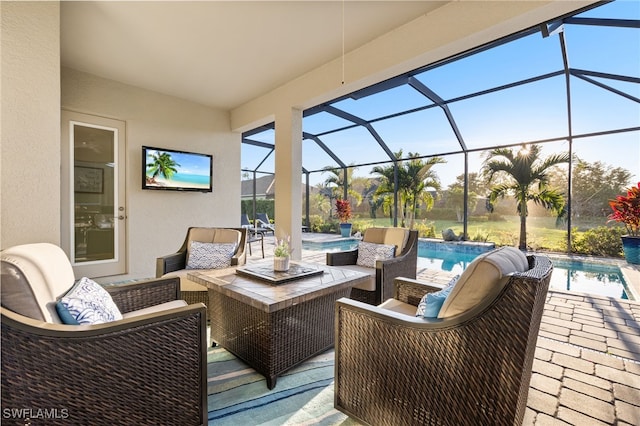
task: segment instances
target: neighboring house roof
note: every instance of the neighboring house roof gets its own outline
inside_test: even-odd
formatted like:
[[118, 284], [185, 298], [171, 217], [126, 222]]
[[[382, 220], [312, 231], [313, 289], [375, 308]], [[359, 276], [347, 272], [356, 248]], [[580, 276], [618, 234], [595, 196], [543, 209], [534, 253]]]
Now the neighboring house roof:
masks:
[[[275, 177], [272, 175], [267, 175], [255, 179], [255, 190], [256, 198], [274, 198], [275, 194]], [[253, 198], [254, 190], [253, 183], [254, 183], [253, 179], [241, 180], [241, 199]]]

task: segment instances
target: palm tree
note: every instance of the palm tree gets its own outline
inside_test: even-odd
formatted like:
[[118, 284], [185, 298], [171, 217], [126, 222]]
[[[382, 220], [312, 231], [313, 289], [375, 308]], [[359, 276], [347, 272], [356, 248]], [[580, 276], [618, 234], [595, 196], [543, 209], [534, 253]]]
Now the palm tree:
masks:
[[310, 198], [311, 203], [312, 211], [316, 210], [330, 218], [331, 207], [333, 203], [332, 199], [333, 195], [332, 191], [321, 183], [316, 185], [318, 192]]
[[[379, 184], [374, 193], [373, 199], [376, 204], [382, 204], [383, 210], [384, 213], [389, 215], [389, 217], [393, 224], [393, 212], [392, 207], [394, 203], [394, 189], [395, 187], [394, 182], [395, 170], [393, 165], [388, 166], [376, 166], [372, 168], [371, 173], [376, 174], [379, 180]], [[398, 158], [402, 156], [402, 151], [393, 154]], [[401, 202], [399, 208], [399, 217], [403, 216], [401, 208], [402, 204]]]
[[488, 198], [488, 207], [491, 212], [497, 199], [510, 195], [515, 196], [520, 222], [519, 248], [524, 251], [527, 247], [526, 230], [526, 221], [528, 214], [527, 203], [531, 201], [555, 213], [558, 218], [566, 214], [564, 196], [558, 190], [549, 187], [550, 169], [562, 163], [568, 163], [570, 158], [568, 153], [555, 154], [543, 159], [540, 156], [541, 149], [539, 145], [524, 146], [518, 151], [507, 148], [499, 148], [489, 151], [483, 166], [483, 171], [490, 184], [495, 176], [500, 176], [505, 178], [504, 182], [492, 187]]
[[352, 189], [353, 174], [356, 168], [351, 166], [346, 169], [347, 170], [346, 183], [345, 182], [343, 169], [338, 169], [328, 166], [324, 168], [322, 174], [326, 172], [330, 174], [325, 180], [325, 186], [332, 188], [332, 196], [328, 197], [331, 199], [339, 199], [343, 198], [344, 188], [346, 184], [348, 197], [353, 198], [355, 202], [354, 205], [357, 206], [362, 202], [362, 195]]
[[425, 205], [426, 210], [430, 210], [433, 206], [434, 202], [434, 196], [427, 190], [430, 188], [437, 191], [441, 189], [439, 178], [436, 173], [432, 168], [437, 164], [447, 163], [442, 157], [432, 157], [425, 161], [419, 157], [419, 153], [408, 153], [408, 160], [403, 161], [403, 174], [406, 175], [406, 179], [402, 179], [401, 182], [406, 182], [406, 187], [402, 188], [405, 193], [405, 209], [409, 217], [410, 229], [413, 229], [414, 220], [419, 208], [421, 204]]
[[178, 172], [177, 167], [181, 164], [176, 163], [171, 156], [171, 155], [165, 152], [156, 151], [150, 155], [153, 161], [147, 164], [147, 173], [151, 173], [152, 178], [156, 178], [159, 174], [168, 180], [172, 178], [173, 174]]
[[[406, 226], [408, 221], [409, 227], [413, 228], [415, 216], [419, 208], [423, 203], [429, 210], [433, 205], [434, 199], [428, 188], [439, 190], [440, 186], [439, 178], [432, 168], [435, 164], [446, 162], [440, 157], [433, 157], [426, 161], [420, 158], [418, 153], [409, 153], [407, 160], [402, 160], [402, 149], [394, 154], [399, 161], [398, 174], [398, 185], [397, 189], [399, 198], [399, 215], [402, 219], [401, 226]], [[385, 213], [392, 204], [394, 189], [394, 165], [384, 167], [378, 165], [372, 169], [372, 173], [378, 175], [380, 184], [376, 191], [376, 196], [384, 199]]]

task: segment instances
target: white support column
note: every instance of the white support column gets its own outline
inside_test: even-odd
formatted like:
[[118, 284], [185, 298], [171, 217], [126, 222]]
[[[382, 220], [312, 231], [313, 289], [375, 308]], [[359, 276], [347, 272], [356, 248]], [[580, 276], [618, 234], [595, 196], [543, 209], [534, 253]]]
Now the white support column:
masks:
[[301, 260], [302, 214], [302, 111], [294, 108], [284, 108], [276, 113], [275, 118], [275, 208], [276, 225], [275, 234], [278, 239], [287, 236], [291, 236], [292, 260]]

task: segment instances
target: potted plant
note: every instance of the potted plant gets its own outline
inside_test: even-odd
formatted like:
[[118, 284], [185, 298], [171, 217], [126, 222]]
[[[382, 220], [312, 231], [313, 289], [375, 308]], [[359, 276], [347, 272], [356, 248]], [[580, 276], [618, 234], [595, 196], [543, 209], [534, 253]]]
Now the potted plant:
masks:
[[610, 200], [609, 203], [613, 211], [608, 217], [610, 221], [620, 222], [624, 224], [628, 233], [629, 234], [621, 236], [624, 254], [627, 262], [635, 264], [640, 264], [640, 181], [637, 186], [629, 188], [626, 196], [622, 195], [618, 195], [615, 200]]
[[351, 217], [351, 211], [350, 202], [345, 199], [336, 199], [336, 215], [340, 221], [340, 229], [342, 237], [350, 237], [351, 233], [352, 224], [348, 222]]
[[288, 236], [283, 239], [276, 239], [276, 245], [274, 251], [274, 271], [287, 271], [289, 268], [289, 264], [291, 251], [290, 246], [290, 237]]

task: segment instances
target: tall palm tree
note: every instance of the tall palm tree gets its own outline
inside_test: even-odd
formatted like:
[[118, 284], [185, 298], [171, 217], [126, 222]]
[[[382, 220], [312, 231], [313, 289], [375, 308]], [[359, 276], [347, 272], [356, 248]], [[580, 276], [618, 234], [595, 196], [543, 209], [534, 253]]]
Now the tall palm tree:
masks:
[[313, 196], [312, 201], [313, 202], [312, 206], [320, 212], [326, 214], [329, 219], [333, 203], [333, 191], [331, 187], [327, 187], [326, 184], [318, 183], [316, 186], [317, 190], [317, 194]]
[[[426, 161], [420, 158], [418, 153], [409, 153], [406, 160], [402, 160], [402, 149], [394, 154], [399, 161], [398, 174], [398, 184], [397, 188], [399, 201], [398, 209], [401, 220], [401, 226], [408, 226], [413, 229], [415, 215], [423, 203], [429, 210], [433, 205], [434, 200], [432, 194], [426, 189], [440, 190], [440, 182], [438, 176], [432, 168], [435, 164], [443, 163], [446, 161], [440, 157], [433, 157]], [[377, 175], [380, 180], [380, 185], [376, 191], [376, 196], [384, 198], [383, 206], [387, 209], [392, 205], [393, 195], [395, 189], [394, 178], [394, 165], [388, 166], [377, 166], [372, 169], [372, 173]]]
[[157, 151], [150, 155], [153, 161], [147, 164], [147, 173], [151, 173], [152, 178], [156, 178], [159, 174], [168, 180], [172, 178], [173, 174], [178, 172], [177, 168], [181, 164], [176, 163], [171, 156], [171, 155], [165, 152]]
[[406, 185], [403, 189], [406, 195], [405, 198], [406, 211], [409, 217], [410, 228], [413, 229], [414, 220], [420, 206], [424, 204], [426, 209], [429, 210], [433, 207], [434, 201], [434, 196], [427, 190], [430, 188], [436, 191], [441, 190], [440, 180], [433, 168], [437, 164], [447, 163], [442, 157], [432, 157], [426, 160], [419, 158], [419, 153], [408, 153], [408, 160], [403, 161], [403, 173], [407, 177], [401, 181], [406, 181]]
[[333, 193], [330, 198], [339, 199], [343, 198], [344, 188], [346, 184], [348, 197], [351, 197], [355, 201], [354, 205], [357, 206], [362, 202], [362, 195], [352, 189], [353, 174], [356, 169], [356, 167], [351, 166], [346, 169], [347, 170], [346, 183], [344, 177], [344, 173], [342, 169], [338, 169], [328, 166], [323, 169], [323, 173], [327, 172], [329, 175], [325, 180], [325, 186], [331, 188]]
[[[395, 172], [393, 164], [388, 166], [376, 166], [372, 168], [371, 173], [377, 175], [380, 182], [374, 193], [373, 199], [376, 204], [382, 204], [384, 213], [389, 215], [389, 217], [393, 224], [393, 212], [392, 207], [394, 203], [394, 190], [395, 186], [394, 181]], [[398, 207], [399, 211], [399, 216], [403, 218], [402, 207], [402, 201]], [[395, 153], [396, 158], [400, 158], [402, 155], [402, 151]]]
[[515, 196], [520, 222], [519, 248], [524, 251], [527, 247], [526, 222], [528, 214], [527, 203], [531, 201], [555, 213], [559, 219], [565, 214], [565, 202], [563, 194], [557, 190], [549, 187], [550, 169], [562, 163], [568, 163], [570, 158], [568, 153], [555, 154], [543, 159], [540, 155], [541, 149], [539, 145], [524, 146], [520, 149], [499, 148], [489, 151], [483, 166], [483, 172], [488, 179], [489, 184], [497, 176], [505, 177], [504, 182], [492, 187], [488, 198], [488, 207], [491, 212], [497, 199], [510, 195]]

